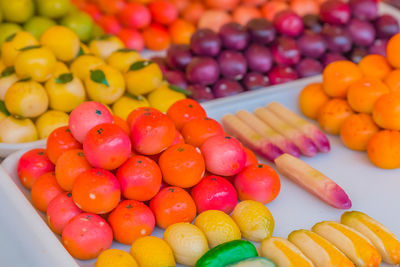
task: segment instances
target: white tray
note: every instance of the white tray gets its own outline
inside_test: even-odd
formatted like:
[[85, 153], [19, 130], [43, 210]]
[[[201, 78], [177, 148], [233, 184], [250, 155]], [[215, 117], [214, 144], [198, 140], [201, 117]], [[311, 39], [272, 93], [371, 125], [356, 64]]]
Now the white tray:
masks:
[[[46, 225], [43, 214], [35, 210], [30, 203], [29, 192], [20, 184], [16, 172], [17, 161], [24, 151], [19, 151], [5, 159], [0, 167], [0, 213], [4, 215], [0, 222], [0, 266], [93, 266], [94, 261], [75, 261], [63, 247], [57, 238]], [[358, 210], [363, 211], [384, 224], [400, 237], [400, 170], [384, 170], [374, 167], [368, 160], [366, 153], [355, 152], [345, 148], [338, 137], [330, 136], [332, 151], [327, 154], [319, 154], [313, 158], [302, 158], [307, 162], [333, 179], [347, 192], [353, 203], [352, 210]], [[298, 187], [286, 178], [281, 176], [282, 189], [276, 200], [267, 205], [275, 218], [276, 226], [274, 236], [286, 237], [291, 231], [302, 228], [309, 229], [316, 223], [323, 220], [338, 220], [343, 211], [332, 208]], [[203, 105], [206, 109], [209, 116], [218, 119], [228, 112], [232, 113], [240, 109], [245, 109], [251, 111], [272, 101], [278, 101], [293, 110], [299, 112], [297, 105], [297, 97], [304, 85], [301, 81], [279, 86], [274, 89], [270, 89], [210, 102]], [[129, 251], [129, 246], [121, 245], [114, 241], [113, 246]], [[162, 238], [162, 231], [157, 228], [153, 234]], [[307, 81], [318, 81], [321, 77], [315, 77]], [[8, 259], [8, 264], [2, 264], [2, 259]]]

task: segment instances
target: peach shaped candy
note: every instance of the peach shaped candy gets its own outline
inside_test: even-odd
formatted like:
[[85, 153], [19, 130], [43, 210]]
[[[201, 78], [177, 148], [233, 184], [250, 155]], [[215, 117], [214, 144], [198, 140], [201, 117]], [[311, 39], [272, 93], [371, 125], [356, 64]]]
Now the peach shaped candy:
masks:
[[38, 177], [45, 173], [54, 171], [55, 167], [53, 163], [48, 159], [47, 153], [45, 149], [37, 148], [39, 149], [34, 149], [30, 150], [22, 155], [18, 162], [17, 170], [18, 176], [21, 182], [26, 188], [31, 189], [34, 182]]
[[105, 220], [96, 214], [86, 213], [81, 213], [73, 218], [65, 227], [62, 233], [62, 242], [67, 251], [74, 257], [83, 260], [95, 259], [101, 252], [111, 247], [113, 236], [112, 229]]
[[46, 215], [49, 226], [52, 231], [57, 234], [61, 235], [64, 228], [71, 219], [82, 212], [75, 204], [72, 199], [72, 192], [66, 192], [66, 193], [59, 195], [50, 202], [48, 206]]
[[107, 107], [100, 103], [92, 101], [88, 101], [90, 102], [85, 102], [76, 107], [71, 113], [69, 119], [69, 128], [71, 132], [75, 139], [82, 143], [88, 131], [95, 126], [102, 123], [113, 123], [113, 117]]
[[244, 168], [246, 161], [246, 154], [241, 143], [236, 139], [230, 136], [222, 135], [217, 135], [207, 139], [201, 146], [201, 151], [204, 157], [205, 162], [207, 170], [215, 174], [225, 176], [230, 176], [234, 175], [238, 173]]

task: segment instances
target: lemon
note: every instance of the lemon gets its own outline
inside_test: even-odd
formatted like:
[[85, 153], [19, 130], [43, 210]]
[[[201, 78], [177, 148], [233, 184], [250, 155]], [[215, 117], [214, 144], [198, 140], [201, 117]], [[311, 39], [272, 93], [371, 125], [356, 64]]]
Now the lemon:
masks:
[[106, 59], [116, 50], [124, 48], [124, 45], [122, 41], [118, 38], [114, 36], [108, 35], [92, 40], [89, 44], [89, 48], [92, 53], [97, 56], [105, 60]]
[[272, 215], [266, 206], [256, 201], [250, 200], [246, 200], [237, 204], [232, 214], [232, 218], [236, 223], [238, 225], [243, 237], [249, 240], [259, 242], [267, 238], [271, 237], [274, 229], [274, 220]]
[[101, 65], [105, 64], [105, 62], [100, 58], [93, 55], [89, 55], [85, 54], [78, 57], [71, 63], [70, 68], [72, 73], [77, 77], [82, 80], [83, 80], [88, 76], [90, 75], [90, 70], [92, 70], [96, 68]]
[[107, 58], [106, 62], [111, 66], [117, 69], [122, 72], [126, 72], [132, 64], [142, 59], [140, 54], [134, 50], [130, 49], [120, 49], [115, 51]]
[[145, 97], [141, 96], [137, 96], [125, 95], [120, 98], [113, 104], [112, 109], [114, 114], [120, 117], [125, 120], [126, 120], [131, 111], [139, 107], [148, 107], [149, 103]]
[[48, 107], [48, 97], [46, 91], [40, 83], [31, 80], [29, 81], [22, 81], [14, 83], [6, 92], [4, 101], [7, 109], [11, 114], [23, 117], [36, 117], [40, 115], [46, 111]]
[[143, 95], [149, 93], [154, 90], [160, 87], [162, 84], [163, 75], [161, 70], [157, 64], [151, 61], [146, 60], [144, 61], [138, 61], [132, 64], [129, 69], [125, 74], [125, 79], [127, 87], [127, 91], [132, 94], [137, 95]]
[[0, 142], [7, 143], [19, 143], [35, 141], [38, 139], [37, 131], [35, 126], [31, 119], [18, 119], [12, 116], [8, 116], [8, 117], [0, 121]]
[[71, 73], [66, 72], [52, 78], [46, 82], [45, 87], [49, 97], [49, 102], [50, 108], [55, 110], [67, 112], [71, 112], [77, 106], [85, 101], [86, 97], [85, 89], [80, 79], [76, 77]]
[[61, 75], [61, 74], [68, 73], [69, 71], [68, 67], [62, 62], [61, 61], [57, 61], [55, 66], [54, 69], [53, 73], [52, 78], [55, 77], [57, 77]]
[[12, 66], [14, 63], [15, 59], [19, 53], [21, 53], [20, 49], [21, 49], [28, 46], [33, 46], [38, 45], [38, 42], [33, 35], [28, 32], [22, 31], [16, 33], [9, 36], [2, 45], [2, 59], [5, 66]]
[[44, 139], [48, 137], [51, 133], [54, 130], [60, 127], [68, 125], [68, 121], [69, 117], [67, 113], [60, 111], [53, 110], [49, 110], [42, 114], [36, 121], [36, 125], [40, 139]]
[[111, 267], [109, 266], [118, 267], [137, 267], [138, 265], [134, 258], [128, 253], [122, 250], [116, 249], [108, 249], [101, 252], [101, 253], [98, 257], [95, 264], [95, 267]]
[[16, 75], [13, 67], [9, 67], [2, 70], [0, 77], [0, 100], [4, 100], [5, 95], [9, 87], [18, 81], [18, 77]]
[[5, 21], [19, 23], [23, 23], [29, 19], [33, 15], [34, 11], [34, 5], [33, 0], [0, 0], [0, 9], [4, 18]]
[[48, 48], [44, 47], [29, 47], [23, 48], [23, 51], [16, 57], [14, 66], [16, 74], [21, 78], [32, 78], [34, 81], [43, 82], [47, 80], [51, 77], [55, 67], [56, 63], [56, 59], [53, 53]]
[[80, 48], [80, 41], [78, 36], [71, 30], [63, 26], [53, 26], [46, 30], [42, 35], [40, 39], [40, 43], [45, 46], [52, 50], [57, 59], [66, 62], [70, 61], [76, 57], [79, 52]]
[[160, 110], [162, 112], [167, 112], [167, 111], [171, 105], [172, 105], [179, 100], [185, 99], [186, 97], [184, 93], [180, 92], [181, 89], [179, 89], [173, 86], [166, 84], [165, 84], [153, 91], [148, 95], [148, 99], [151, 106], [155, 108]]
[[95, 101], [99, 102], [103, 104], [111, 104], [113, 103], [124, 94], [125, 88], [125, 83], [122, 74], [117, 70], [109, 66], [104, 64], [91, 71], [91, 75], [84, 79], [85, 87], [86, 87], [89, 98]]
[[223, 212], [218, 210], [209, 210], [205, 211], [198, 215], [194, 223], [206, 236], [210, 247], [211, 248], [223, 243], [234, 240], [241, 239], [241, 233], [239, 228], [230, 216]]
[[136, 239], [131, 246], [130, 253], [136, 260], [141, 267], [157, 267], [176, 266], [174, 256], [171, 247], [163, 240], [157, 237], [153, 236], [147, 236]]
[[178, 223], [171, 225], [165, 230], [163, 238], [170, 246], [172, 248], [176, 261], [181, 264], [192, 266], [196, 265], [195, 264], [202, 255], [208, 251], [208, 245], [206, 237], [202, 231], [196, 226], [189, 223]]

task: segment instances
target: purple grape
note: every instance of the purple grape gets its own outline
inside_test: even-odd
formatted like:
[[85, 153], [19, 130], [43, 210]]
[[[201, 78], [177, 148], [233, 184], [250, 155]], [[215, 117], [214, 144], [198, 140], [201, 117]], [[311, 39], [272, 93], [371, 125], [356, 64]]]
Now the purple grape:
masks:
[[320, 33], [322, 30], [322, 24], [318, 15], [309, 14], [304, 16], [303, 17], [303, 23], [306, 29], [308, 29], [313, 32], [318, 33]]
[[245, 28], [241, 25], [237, 23], [233, 22], [223, 25], [220, 29], [219, 34], [222, 41], [223, 46], [227, 49], [236, 50], [242, 50], [246, 48], [248, 44], [250, 39], [250, 35]]
[[363, 21], [359, 19], [352, 19], [348, 25], [348, 29], [354, 43], [355, 44], [361, 46], [368, 46], [372, 44], [375, 39], [375, 30], [373, 26], [370, 22], [366, 21]]
[[156, 56], [157, 57], [152, 57], [151, 60], [152, 61], [156, 63], [160, 68], [163, 74], [164, 76], [166, 72], [166, 71], [170, 70], [169, 69], [167, 65], [166, 59], [164, 57], [160, 57]]
[[341, 60], [348, 60], [343, 55], [338, 53], [334, 53], [330, 52], [331, 53], [327, 53], [323, 56], [321, 61], [324, 67], [328, 65], [333, 62]]
[[216, 98], [220, 98], [235, 95], [240, 93], [244, 91], [242, 85], [238, 82], [230, 79], [222, 78], [214, 84], [213, 88], [213, 92]]
[[220, 73], [219, 67], [217, 61], [210, 57], [196, 57], [187, 65], [186, 72], [186, 77], [189, 82], [196, 84], [207, 85], [214, 84], [218, 80]]
[[266, 46], [259, 44], [253, 43], [248, 47], [244, 53], [246, 59], [248, 64], [249, 69], [250, 69], [257, 72], [265, 72], [269, 71], [272, 67], [273, 63], [273, 58], [270, 51]]
[[211, 100], [215, 98], [213, 93], [210, 87], [198, 84], [194, 84], [196, 85], [190, 85], [185, 89], [190, 92], [192, 92], [191, 93], [190, 97], [195, 100], [199, 102], [203, 102]]
[[298, 75], [294, 69], [290, 67], [280, 66], [275, 66], [268, 74], [269, 80], [271, 85], [281, 84], [284, 83], [292, 81], [298, 79]]
[[371, 21], [376, 19], [378, 16], [378, 7], [377, 3], [373, 0], [351, 0], [349, 3], [351, 10], [352, 13], [354, 17], [363, 20], [367, 20]]
[[251, 38], [254, 42], [262, 44], [269, 44], [273, 42], [275, 40], [276, 36], [276, 30], [271, 22], [265, 19], [261, 18], [254, 18], [247, 23], [247, 28], [249, 32]]
[[243, 78], [242, 83], [246, 90], [255, 90], [260, 89], [269, 85], [269, 80], [268, 76], [261, 74], [263, 73], [255, 72], [250, 72]]
[[322, 20], [323, 21], [331, 24], [340, 25], [344, 25], [348, 23], [351, 17], [351, 12], [350, 8], [348, 4], [340, 0], [329, 0], [321, 4], [320, 9], [320, 16]]
[[387, 39], [376, 39], [373, 44], [369, 47], [369, 51], [368, 49], [369, 54], [376, 54], [384, 56], [386, 56], [386, 48], [388, 41]]
[[304, 26], [302, 18], [293, 11], [288, 9], [289, 10], [284, 10], [280, 12], [275, 16], [274, 21], [274, 25], [278, 32], [284, 35], [290, 36], [291, 37], [295, 37], [299, 35], [303, 32], [304, 28]]
[[399, 24], [397, 20], [392, 16], [387, 14], [385, 14], [381, 16], [375, 21], [376, 34], [377, 33], [378, 38], [389, 38], [398, 33], [399, 31]]
[[326, 24], [325, 24], [323, 28], [322, 33], [326, 41], [327, 46], [330, 51], [334, 52], [345, 53], [350, 51], [352, 47], [352, 40], [350, 34], [347, 29], [332, 25]]
[[304, 58], [297, 64], [296, 69], [297, 72], [300, 77], [308, 77], [316, 75], [321, 73], [323, 69], [323, 67], [321, 63], [315, 59], [311, 58]]
[[214, 56], [218, 55], [221, 49], [222, 43], [220, 38], [217, 33], [209, 29], [198, 29], [192, 36], [190, 42], [190, 46], [192, 50], [196, 55], [203, 56]]
[[218, 61], [220, 69], [222, 75], [228, 78], [239, 80], [243, 78], [247, 71], [247, 63], [245, 58], [241, 52], [234, 51], [230, 50], [226, 50], [222, 52], [221, 52], [219, 56], [218, 57]]
[[171, 84], [179, 87], [183, 89], [185, 89], [187, 86], [185, 75], [182, 71], [174, 70], [168, 70], [164, 75], [164, 76], [167, 82]]
[[358, 63], [360, 62], [362, 58], [368, 54], [368, 50], [366, 48], [362, 47], [356, 47], [350, 52], [349, 56], [348, 56], [350, 60], [357, 64]]
[[191, 51], [189, 46], [184, 44], [176, 44], [169, 46], [171, 47], [167, 50], [166, 61], [167, 63], [170, 68], [184, 70], [185, 68], [189, 63], [192, 59], [192, 56]]
[[311, 32], [303, 34], [298, 40], [297, 43], [301, 52], [304, 56], [315, 58], [320, 58], [325, 52], [327, 48], [326, 45], [325, 40], [321, 35]]
[[282, 36], [277, 39], [276, 43], [272, 46], [271, 51], [276, 63], [280, 65], [288, 66], [297, 64], [300, 60], [301, 59], [301, 55], [300, 50], [295, 40], [291, 38]]

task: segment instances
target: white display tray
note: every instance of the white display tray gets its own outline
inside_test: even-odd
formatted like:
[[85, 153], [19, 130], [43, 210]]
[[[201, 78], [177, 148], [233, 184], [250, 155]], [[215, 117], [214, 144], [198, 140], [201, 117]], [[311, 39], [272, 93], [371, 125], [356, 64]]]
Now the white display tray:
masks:
[[[75, 261], [63, 247], [61, 243], [46, 225], [44, 214], [35, 210], [30, 202], [29, 192], [19, 182], [16, 172], [17, 163], [24, 151], [19, 151], [6, 158], [0, 167], [0, 211], [3, 216], [0, 222], [0, 266], [93, 266], [94, 261]], [[315, 158], [301, 158], [324, 173], [342, 186], [349, 196], [353, 204], [352, 210], [363, 211], [384, 224], [400, 238], [400, 170], [384, 170], [374, 167], [369, 161], [366, 154], [346, 149], [337, 136], [329, 136], [333, 150], [326, 154], [318, 154]], [[331, 207], [297, 186], [285, 177], [281, 176], [281, 191], [277, 199], [267, 205], [275, 219], [275, 226], [274, 236], [286, 237], [292, 231], [298, 229], [309, 229], [316, 223], [323, 220], [339, 220], [343, 211]], [[210, 102], [203, 105], [209, 116], [219, 120], [225, 113], [233, 113], [240, 109], [251, 111], [272, 101], [276, 101], [299, 113], [297, 102], [298, 95], [304, 85], [298, 82], [279, 86], [274, 89], [263, 90]], [[128, 251], [130, 247], [114, 242], [113, 247]], [[162, 237], [162, 230], [156, 228], [152, 235]], [[321, 77], [315, 77], [307, 81], [318, 81]], [[2, 264], [2, 259], [9, 259], [6, 263]]]

